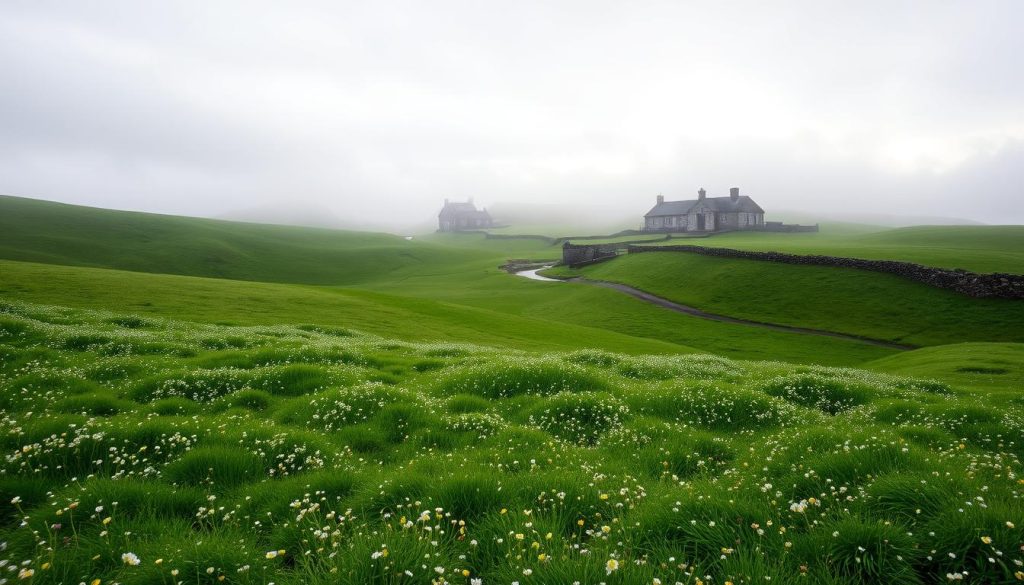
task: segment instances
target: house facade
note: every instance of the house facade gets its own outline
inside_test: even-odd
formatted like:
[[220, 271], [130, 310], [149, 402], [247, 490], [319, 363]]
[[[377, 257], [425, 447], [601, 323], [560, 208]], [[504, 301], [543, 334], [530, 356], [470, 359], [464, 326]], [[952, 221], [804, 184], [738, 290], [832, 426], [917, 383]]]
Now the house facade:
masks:
[[707, 197], [704, 188], [699, 189], [697, 199], [681, 201], [665, 201], [663, 196], [659, 195], [655, 206], [644, 217], [644, 230], [651, 231], [682, 232], [712, 232], [764, 228], [764, 210], [748, 196], [741, 196], [738, 188], [730, 188], [730, 195], [726, 197]]
[[493, 227], [493, 222], [486, 209], [477, 210], [471, 197], [467, 202], [452, 202], [445, 198], [444, 206], [438, 216], [439, 227], [438, 232], [449, 232]]

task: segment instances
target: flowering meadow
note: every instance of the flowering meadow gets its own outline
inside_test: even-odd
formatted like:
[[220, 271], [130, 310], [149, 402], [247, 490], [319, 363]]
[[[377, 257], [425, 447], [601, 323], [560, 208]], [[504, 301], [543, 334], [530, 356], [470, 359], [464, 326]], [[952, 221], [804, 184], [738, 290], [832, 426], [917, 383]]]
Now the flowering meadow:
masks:
[[254, 326], [209, 325], [5, 302], [0, 305], [0, 584], [388, 583], [516, 584], [1007, 583], [1024, 582], [1024, 394], [1013, 388], [987, 393], [953, 387], [939, 381], [777, 362], [742, 362], [708, 355], [632, 356], [593, 350], [542, 354], [445, 343], [411, 343], [316, 325]]

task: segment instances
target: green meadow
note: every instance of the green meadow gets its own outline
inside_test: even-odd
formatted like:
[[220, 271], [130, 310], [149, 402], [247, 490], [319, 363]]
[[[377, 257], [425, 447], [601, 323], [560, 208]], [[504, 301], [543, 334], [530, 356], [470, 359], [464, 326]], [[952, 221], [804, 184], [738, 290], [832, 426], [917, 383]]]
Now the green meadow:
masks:
[[[622, 283], [706, 312], [917, 346], [905, 351], [858, 341], [719, 322], [682, 314], [585, 282], [540, 282], [509, 274], [499, 267], [509, 259], [557, 260], [561, 249], [538, 239], [487, 239], [481, 234], [431, 234], [406, 238], [384, 234], [275, 226], [110, 211], [0, 196], [0, 583], [494, 584], [1013, 583], [1024, 580], [1024, 309], [1019, 301], [973, 299], [882, 274], [665, 253], [629, 255], [579, 270], [552, 268], [549, 274]], [[699, 239], [700, 244], [896, 259], [985, 271], [1024, 272], [1019, 228], [853, 228], [811, 234], [732, 234]], [[579, 233], [551, 226], [546, 235]]]

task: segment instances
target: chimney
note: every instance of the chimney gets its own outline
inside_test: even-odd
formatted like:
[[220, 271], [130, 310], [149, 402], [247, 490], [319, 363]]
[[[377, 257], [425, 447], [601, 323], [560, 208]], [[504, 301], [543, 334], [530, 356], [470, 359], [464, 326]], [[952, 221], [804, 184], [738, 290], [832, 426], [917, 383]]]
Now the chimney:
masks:
[[446, 198], [444, 200], [444, 205], [447, 206], [449, 205], [449, 200], [450, 199]]
[[730, 198], [733, 202], [738, 201], [739, 197], [739, 188], [737, 187], [732, 187], [734, 188], [730, 188]]
[[664, 196], [660, 194], [657, 197], [657, 204], [663, 204], [664, 202]]
[[700, 188], [698, 191], [698, 201], [702, 201], [705, 200], [706, 196], [706, 192], [704, 188]]

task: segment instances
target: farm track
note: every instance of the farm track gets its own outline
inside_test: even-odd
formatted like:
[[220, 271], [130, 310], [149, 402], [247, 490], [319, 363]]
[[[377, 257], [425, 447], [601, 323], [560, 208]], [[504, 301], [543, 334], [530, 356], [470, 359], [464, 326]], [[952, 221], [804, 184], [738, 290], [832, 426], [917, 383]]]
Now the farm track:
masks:
[[916, 350], [918, 346], [902, 344], [855, 335], [823, 330], [768, 323], [710, 313], [660, 297], [645, 291], [627, 285], [606, 281], [575, 277], [565, 281], [612, 289], [629, 295], [633, 297], [670, 310], [705, 319], [721, 322], [745, 325], [785, 332], [829, 337], [843, 339], [898, 350]]

